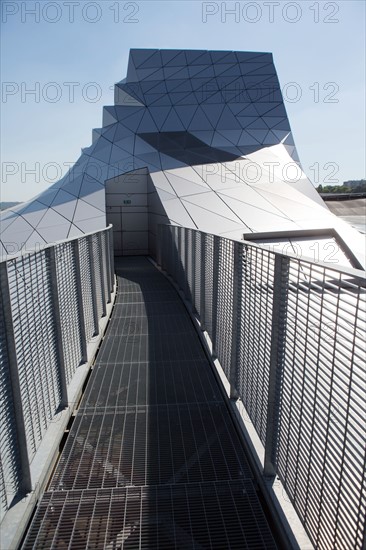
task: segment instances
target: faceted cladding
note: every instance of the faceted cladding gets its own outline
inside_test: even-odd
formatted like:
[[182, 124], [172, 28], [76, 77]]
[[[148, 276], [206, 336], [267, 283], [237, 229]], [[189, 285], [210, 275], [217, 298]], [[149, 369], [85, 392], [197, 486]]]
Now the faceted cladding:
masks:
[[65, 177], [34, 199], [5, 212], [1, 220], [2, 253], [10, 254], [106, 227], [105, 181], [144, 168], [149, 173], [147, 186], [150, 248], [154, 246], [156, 224], [169, 222], [235, 238], [241, 238], [244, 233], [337, 227], [343, 231], [343, 238], [352, 245], [355, 241], [355, 233], [340, 222], [328, 211], [300, 167], [271, 53], [189, 50], [136, 50], [130, 52], [127, 78], [115, 85], [115, 105], [104, 108], [102, 128], [93, 130], [93, 144], [82, 151], [81, 157]]

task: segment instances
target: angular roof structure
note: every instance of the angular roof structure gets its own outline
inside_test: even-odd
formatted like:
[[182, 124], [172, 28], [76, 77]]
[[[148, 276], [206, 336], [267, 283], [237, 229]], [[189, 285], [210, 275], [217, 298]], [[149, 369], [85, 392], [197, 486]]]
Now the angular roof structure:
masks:
[[[258, 242], [283, 242], [272, 233], [280, 234], [302, 230], [315, 231], [333, 227], [359, 258], [363, 248], [362, 236], [331, 214], [302, 170], [296, 150], [271, 53], [222, 51], [133, 49], [130, 53], [127, 77], [115, 85], [115, 105], [104, 107], [102, 128], [93, 130], [93, 144], [83, 150], [80, 158], [62, 179], [33, 199], [4, 212], [1, 217], [1, 253], [5, 256], [106, 227], [105, 181], [136, 170], [147, 169], [149, 176], [149, 212], [156, 222], [163, 220], [236, 239], [245, 235], [259, 233], [262, 237]], [[303, 243], [301, 250], [308, 254], [314, 240], [293, 237], [284, 241]], [[344, 253], [338, 249], [339, 261], [347, 263]]]

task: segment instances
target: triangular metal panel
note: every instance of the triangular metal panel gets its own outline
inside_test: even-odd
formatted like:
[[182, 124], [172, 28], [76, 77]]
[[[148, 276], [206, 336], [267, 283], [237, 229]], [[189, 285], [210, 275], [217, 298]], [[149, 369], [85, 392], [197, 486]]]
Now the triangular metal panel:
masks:
[[148, 55], [148, 50], [145, 50], [143, 54], [134, 54], [134, 58], [135, 66], [137, 70], [155, 67], [161, 67], [162, 65], [161, 52], [158, 50], [150, 50], [150, 55]]
[[139, 125], [138, 130], [140, 132], [157, 132], [158, 128], [151, 115], [149, 111], [147, 109], [144, 114]]
[[230, 63], [235, 63], [237, 62], [236, 57], [234, 52], [227, 51], [223, 50], [209, 51], [211, 59], [213, 65], [225, 64]]
[[131, 49], [130, 52], [130, 58], [132, 59], [133, 63], [136, 68], [140, 67], [140, 66], [158, 52], [158, 50], [156, 49]]
[[201, 184], [194, 183], [170, 173], [166, 173], [167, 178], [178, 196], [184, 196], [202, 193], [206, 192], [211, 191], [209, 187], [202, 180]]
[[208, 65], [198, 65], [194, 66], [190, 65], [192, 66], [188, 66], [188, 71], [190, 78], [193, 78], [197, 76], [199, 77], [208, 78], [206, 77], [211, 78], [215, 77], [215, 73], [214, 69], [212, 65], [206, 66]]
[[183, 79], [188, 78], [190, 77], [187, 66], [181, 67], [173, 66], [171, 67], [164, 67], [164, 74], [165, 78], [170, 79]]
[[197, 50], [191, 51], [187, 50], [186, 53], [187, 64], [190, 65], [208, 65], [212, 64], [212, 60], [208, 51], [204, 50]]
[[165, 120], [163, 125], [162, 126], [161, 131], [166, 132], [180, 131], [184, 131], [186, 129], [174, 109], [172, 109]]
[[194, 115], [197, 110], [198, 106], [199, 105], [195, 104], [193, 105], [187, 105], [175, 106], [174, 109], [182, 122], [185, 128], [187, 129]]
[[151, 107], [149, 110], [152, 117], [156, 125], [159, 130], [160, 131], [167, 117], [171, 110], [171, 107], [167, 106], [159, 106], [157, 107]]
[[52, 207], [50, 207], [65, 218], [65, 220], [72, 221], [77, 202], [77, 200], [75, 197], [73, 202], [67, 202], [62, 204], [62, 203], [58, 205], [52, 205]]
[[[177, 198], [163, 202], [163, 205], [167, 215], [171, 222], [185, 227], [192, 228], [197, 228], [198, 226], [193, 221], [187, 210], [180, 199]], [[159, 190], [158, 192], [159, 196], [160, 194]]]
[[73, 223], [77, 224], [81, 221], [90, 220], [101, 216], [101, 211], [93, 206], [87, 203], [81, 199], [79, 199], [76, 207], [74, 216]]
[[161, 55], [162, 57], [162, 61], [164, 66], [183, 66], [187, 65], [187, 62], [184, 50], [162, 50]]
[[209, 130], [213, 130], [214, 128], [213, 123], [212, 125], [210, 121], [203, 110], [202, 110], [200, 106], [195, 113], [195, 114], [189, 126], [189, 131], [193, 131], [195, 130], [200, 131]]
[[[219, 226], [221, 234], [231, 230], [238, 230], [243, 224], [240, 220], [236, 221], [229, 219], [222, 215], [196, 205], [185, 199], [182, 199], [182, 203], [186, 208], [192, 218], [200, 229], [202, 231], [215, 234], [217, 233], [217, 229]], [[224, 202], [221, 204], [225, 207]]]

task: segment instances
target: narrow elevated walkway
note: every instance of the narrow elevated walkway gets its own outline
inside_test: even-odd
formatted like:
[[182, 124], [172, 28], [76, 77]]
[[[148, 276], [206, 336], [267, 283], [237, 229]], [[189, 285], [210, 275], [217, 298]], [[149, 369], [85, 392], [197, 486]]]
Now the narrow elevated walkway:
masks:
[[146, 258], [127, 258], [116, 261], [118, 280], [118, 295], [110, 324], [78, 412], [51, 482], [39, 505], [24, 544], [24, 548], [143, 549], [270, 549], [276, 547], [255, 489], [252, 474], [223, 396], [190, 318], [176, 291]]

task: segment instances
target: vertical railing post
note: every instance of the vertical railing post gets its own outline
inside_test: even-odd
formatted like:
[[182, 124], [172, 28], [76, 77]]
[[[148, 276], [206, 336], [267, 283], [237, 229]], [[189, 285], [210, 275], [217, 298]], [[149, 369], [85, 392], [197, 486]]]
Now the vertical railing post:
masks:
[[174, 227], [171, 227], [172, 241], [172, 256], [173, 262], [171, 268], [171, 274], [178, 286], [179, 284], [179, 248], [179, 240], [178, 229], [180, 229], [176, 226], [172, 226]]
[[179, 261], [180, 263], [179, 256], [179, 228], [178, 226], [174, 226], [173, 228], [172, 226], [173, 242], [173, 255], [174, 261], [172, 267], [172, 271], [173, 277], [178, 286], [179, 284]]
[[21, 493], [26, 494], [32, 490], [30, 467], [27, 446], [27, 441], [20, 383], [15, 341], [13, 320], [9, 287], [7, 264], [5, 261], [0, 264], [0, 288], [3, 307], [4, 320], [6, 344], [12, 395], [13, 406], [15, 417], [15, 424], [20, 463], [20, 470], [18, 473]]
[[174, 247], [172, 231], [172, 226], [165, 225], [163, 229], [164, 236], [162, 253], [163, 269], [173, 277], [172, 267], [173, 263], [173, 257]]
[[178, 247], [177, 278], [177, 282], [180, 289], [184, 292], [184, 287], [182, 281], [182, 274], [183, 270], [182, 259], [182, 229], [181, 227], [177, 227], [178, 235]]
[[269, 383], [265, 449], [264, 468], [264, 475], [269, 476], [275, 476], [275, 471], [276, 451], [279, 426], [280, 402], [280, 390], [283, 377], [285, 344], [286, 320], [289, 272], [289, 258], [281, 255], [275, 255], [273, 300], [272, 317], [271, 341]]
[[187, 290], [186, 267], [186, 235], [184, 226], [179, 228], [180, 238], [180, 260], [181, 258], [180, 267], [181, 265], [180, 274], [180, 286], [183, 291], [186, 298], [188, 297]]
[[169, 244], [169, 253], [167, 256], [167, 260], [166, 264], [168, 273], [171, 275], [174, 280], [175, 280], [175, 276], [173, 268], [175, 261], [176, 256], [175, 255], [176, 250], [175, 235], [174, 230], [175, 228], [171, 226], [167, 226], [166, 228], [167, 236], [167, 244]]
[[92, 306], [93, 308], [94, 333], [93, 335], [96, 336], [99, 334], [99, 323], [97, 302], [97, 298], [96, 294], [97, 290], [96, 286], [95, 267], [96, 260], [95, 258], [93, 242], [93, 235], [89, 235], [87, 238], [87, 244], [89, 252], [89, 265], [91, 281]]
[[107, 229], [104, 232], [104, 253], [105, 257], [106, 275], [106, 283], [107, 299], [107, 303], [111, 302], [112, 285], [111, 283], [112, 279], [111, 274], [110, 249], [109, 235], [110, 231], [111, 230]]
[[161, 264], [162, 269], [166, 272], [168, 271], [167, 266], [170, 265], [171, 259], [171, 237], [168, 225], [162, 225], [161, 228], [162, 243], [161, 248], [161, 258], [162, 266]]
[[171, 226], [165, 225], [163, 229], [164, 236], [162, 252], [162, 256], [163, 268], [169, 275], [173, 276], [172, 270], [173, 260], [173, 239], [172, 230]]
[[164, 235], [163, 234], [163, 226], [162, 224], [158, 224], [157, 229], [157, 248], [156, 246], [157, 252], [157, 260], [158, 266], [162, 269], [163, 269], [162, 252]]
[[217, 333], [218, 309], [219, 282], [220, 260], [220, 237], [215, 235], [213, 238], [214, 241], [213, 246], [213, 282], [212, 309], [212, 341], [213, 351], [216, 355]]
[[87, 345], [86, 332], [85, 321], [84, 308], [82, 286], [82, 278], [80, 260], [80, 239], [73, 240], [74, 251], [75, 271], [76, 275], [77, 293], [78, 309], [79, 325], [81, 344], [81, 351], [82, 355], [81, 359], [81, 363], [87, 362]]
[[206, 330], [205, 326], [206, 318], [206, 234], [202, 232], [200, 234], [201, 243], [200, 250], [200, 314], [201, 330], [204, 331]]
[[170, 251], [171, 253], [168, 227], [165, 225], [161, 224], [160, 234], [161, 236], [161, 245], [160, 252], [161, 266], [162, 270], [167, 271], [167, 263], [169, 266], [170, 260]]
[[[58, 363], [58, 371], [61, 396], [60, 403], [61, 407], [68, 407], [68, 402], [66, 372], [64, 353], [64, 346], [61, 322], [61, 314], [59, 300], [59, 295], [57, 275], [56, 254], [56, 246], [52, 246], [46, 249], [46, 254], [48, 255], [50, 271], [50, 276], [52, 300], [56, 339]], [[65, 341], [65, 347], [67, 344]]]
[[105, 251], [103, 246], [102, 237], [102, 233], [98, 231], [97, 237], [97, 241], [99, 250], [100, 272], [101, 295], [102, 299], [102, 316], [104, 317], [106, 314], [106, 283], [105, 260]]
[[192, 258], [191, 265], [191, 275], [192, 285], [191, 294], [192, 308], [192, 312], [194, 312], [196, 308], [196, 242], [197, 234], [195, 230], [192, 230], [191, 233], [191, 238], [192, 236], [191, 243], [192, 244], [191, 249]]
[[169, 252], [166, 258], [166, 269], [175, 281], [175, 275], [174, 268], [176, 261], [176, 252], [175, 231], [175, 227], [171, 226], [166, 226], [166, 234], [167, 232], [166, 242], [169, 247]]
[[230, 398], [236, 400], [238, 397], [239, 370], [240, 354], [240, 341], [242, 318], [241, 306], [242, 302], [242, 261], [243, 245], [237, 241], [233, 243], [233, 284], [232, 307], [232, 332], [231, 351], [230, 374], [229, 378], [230, 386]]
[[174, 270], [174, 266], [176, 262], [176, 250], [175, 227], [171, 226], [168, 226], [167, 229], [169, 236], [170, 242], [169, 240], [170, 248], [168, 270], [167, 270], [175, 282], [176, 282], [176, 278]]
[[183, 271], [184, 279], [184, 292], [187, 300], [191, 304], [191, 291], [189, 283], [189, 261], [191, 252], [191, 247], [189, 246], [190, 236], [191, 234], [190, 229], [185, 228], [183, 229], [184, 239], [184, 267]]
[[114, 290], [115, 279], [114, 276], [114, 246], [113, 227], [109, 227], [107, 231], [108, 236], [109, 250], [109, 256], [108, 254], [110, 269], [110, 294], [112, 294]]

